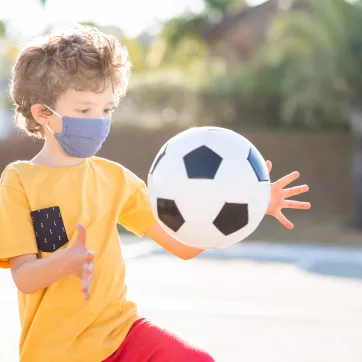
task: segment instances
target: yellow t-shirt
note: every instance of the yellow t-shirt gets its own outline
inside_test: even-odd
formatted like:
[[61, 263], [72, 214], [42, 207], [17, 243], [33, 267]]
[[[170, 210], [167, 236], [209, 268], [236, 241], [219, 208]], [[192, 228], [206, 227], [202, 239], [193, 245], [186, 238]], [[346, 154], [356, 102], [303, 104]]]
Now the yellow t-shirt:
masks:
[[19, 309], [22, 328], [20, 342], [20, 362], [99, 362], [107, 358], [119, 347], [133, 323], [138, 317], [135, 304], [127, 299], [127, 288], [125, 284], [125, 264], [123, 259], [116, 224], [120, 223], [135, 234], [141, 236], [152, 226], [156, 224], [149, 202], [145, 183], [127, 169], [113, 162], [97, 157], [93, 157], [76, 166], [64, 168], [52, 168], [21, 161], [8, 165], [0, 180], [0, 267], [9, 268], [9, 258], [30, 253], [37, 253], [39, 258], [44, 258], [61, 249], [65, 248], [74, 237], [76, 224], [83, 224], [87, 229], [87, 245], [95, 254], [95, 266], [90, 299], [85, 301], [81, 292], [81, 281], [72, 275], [62, 278], [49, 287], [34, 294], [26, 295], [19, 292]]

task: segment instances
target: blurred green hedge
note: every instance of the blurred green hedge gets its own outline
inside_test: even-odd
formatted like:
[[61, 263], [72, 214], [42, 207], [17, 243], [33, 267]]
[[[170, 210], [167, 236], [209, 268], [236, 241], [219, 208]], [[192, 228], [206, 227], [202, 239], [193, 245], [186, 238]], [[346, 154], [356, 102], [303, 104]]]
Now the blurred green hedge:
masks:
[[[279, 86], [279, 70], [275, 69], [259, 71], [250, 67], [244, 66], [230, 72], [212, 72], [205, 69], [198, 72], [191, 72], [187, 74], [175, 71], [162, 71], [155, 73], [136, 75], [132, 80], [127, 95], [123, 100], [114, 117], [117, 123], [124, 124], [138, 125], [148, 128], [155, 128], [172, 126], [183, 127], [193, 126], [212, 125], [235, 127], [240, 125], [245, 129], [310, 129], [312, 125], [304, 123], [302, 119], [298, 119], [298, 114], [290, 123], [283, 122], [281, 115], [282, 102]], [[326, 129], [330, 128], [347, 129], [347, 123], [344, 119], [336, 123], [324, 121], [321, 114], [320, 128]]]

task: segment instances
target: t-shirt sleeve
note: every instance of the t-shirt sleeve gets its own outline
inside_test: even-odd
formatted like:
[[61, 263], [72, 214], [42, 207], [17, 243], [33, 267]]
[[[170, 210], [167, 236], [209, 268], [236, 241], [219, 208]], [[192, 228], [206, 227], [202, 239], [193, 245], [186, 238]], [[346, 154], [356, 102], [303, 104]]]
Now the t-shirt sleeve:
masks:
[[130, 191], [130, 196], [125, 202], [121, 210], [118, 222], [128, 230], [141, 237], [153, 226], [157, 224], [157, 221], [152, 211], [151, 205], [149, 200], [147, 187], [143, 181], [135, 175], [128, 171], [126, 174], [128, 188]]
[[31, 216], [31, 212], [25, 193], [20, 189], [9, 186], [4, 186], [4, 184], [0, 184], [0, 268], [9, 268], [9, 259], [18, 256], [28, 254], [38, 253], [35, 235], [32, 224]]

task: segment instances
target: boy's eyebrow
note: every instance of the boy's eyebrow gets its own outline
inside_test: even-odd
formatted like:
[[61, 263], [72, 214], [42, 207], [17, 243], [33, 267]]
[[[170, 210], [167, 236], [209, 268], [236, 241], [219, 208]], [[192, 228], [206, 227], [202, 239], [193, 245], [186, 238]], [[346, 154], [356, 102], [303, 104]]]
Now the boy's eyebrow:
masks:
[[96, 104], [94, 102], [88, 101], [79, 101], [75, 103], [80, 104], [84, 104], [89, 105]]
[[[78, 103], [76, 104], [92, 105], [96, 105], [96, 103], [91, 101], [79, 101], [75, 103]], [[105, 103], [108, 105], [114, 105], [114, 102], [112, 101]]]

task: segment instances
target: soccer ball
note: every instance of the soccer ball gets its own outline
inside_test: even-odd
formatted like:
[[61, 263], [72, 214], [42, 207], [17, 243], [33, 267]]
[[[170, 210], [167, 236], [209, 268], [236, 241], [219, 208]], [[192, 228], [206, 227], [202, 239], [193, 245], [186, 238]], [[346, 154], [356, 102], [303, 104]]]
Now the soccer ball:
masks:
[[270, 197], [270, 180], [265, 161], [260, 153], [252, 143], [242, 136], [231, 130], [215, 127], [195, 127], [180, 133], [168, 141], [159, 151], [150, 169], [148, 176], [148, 182], [149, 196], [153, 212], [163, 228], [180, 242], [193, 247], [205, 249], [224, 248], [241, 241], [251, 234], [258, 226], [264, 216], [268, 206]]

